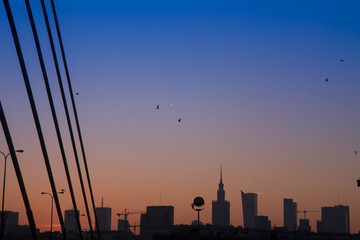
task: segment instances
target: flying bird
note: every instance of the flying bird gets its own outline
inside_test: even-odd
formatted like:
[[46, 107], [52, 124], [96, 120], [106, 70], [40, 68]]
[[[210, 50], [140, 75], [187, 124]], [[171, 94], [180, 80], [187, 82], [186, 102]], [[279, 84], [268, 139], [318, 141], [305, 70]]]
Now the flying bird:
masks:
[[343, 58], [342, 60], [341, 58], [340, 62], [344, 62]]
[[181, 122], [181, 118], [180, 119], [179, 117], [178, 122]]
[[79, 95], [79, 92], [76, 92], [76, 95]]
[[156, 108], [157, 109], [159, 109], [159, 103]]
[[329, 81], [327, 77], [325, 80], [327, 83]]
[[357, 155], [357, 151], [354, 151], [355, 155]]

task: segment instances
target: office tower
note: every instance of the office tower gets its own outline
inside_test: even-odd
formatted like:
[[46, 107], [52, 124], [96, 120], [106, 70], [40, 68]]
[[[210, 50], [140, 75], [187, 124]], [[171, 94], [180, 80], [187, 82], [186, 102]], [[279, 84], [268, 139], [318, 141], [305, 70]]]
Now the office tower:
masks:
[[319, 232], [340, 233], [350, 234], [350, 229], [349, 206], [339, 205], [336, 206], [332, 207], [322, 207], [322, 220], [317, 223], [317, 227], [318, 227], [317, 231]]
[[271, 222], [268, 218], [268, 216], [255, 216], [255, 229], [260, 230], [271, 230]]
[[284, 227], [287, 228], [288, 231], [295, 231], [297, 228], [297, 203], [292, 201], [294, 200], [292, 199], [286, 199], [285, 197], [284, 202]]
[[225, 196], [224, 185], [222, 181], [222, 166], [220, 169], [220, 178], [219, 189], [217, 192], [217, 201], [213, 201], [212, 204], [212, 225], [225, 226], [229, 226], [230, 224], [230, 202], [225, 200]]
[[[65, 224], [66, 231], [70, 233], [77, 233], [78, 231], [77, 223], [76, 219], [75, 212], [74, 210], [65, 210], [64, 224]], [[77, 213], [80, 217], [80, 213], [78, 209]]]
[[[4, 234], [8, 234], [7, 233], [11, 228], [16, 227], [18, 226], [19, 214], [19, 212], [5, 211], [3, 212], [4, 224]], [[0, 229], [1, 227], [1, 216], [0, 218]], [[2, 212], [0, 210], [0, 217]]]
[[173, 227], [174, 221], [174, 206], [148, 206], [145, 214], [141, 214], [140, 225], [140, 234], [143, 239], [152, 239], [154, 234], [166, 234], [170, 232], [170, 228]]
[[[102, 203], [100, 208], [97, 208], [95, 209], [97, 218], [98, 219], [99, 229], [101, 231], [111, 231], [111, 208], [105, 207], [103, 207], [103, 200], [102, 198]], [[97, 230], [96, 228], [95, 226], [95, 230]]]
[[255, 226], [255, 216], [257, 216], [258, 207], [257, 204], [257, 194], [255, 193], [245, 193], [242, 191], [241, 190], [242, 200], [243, 210], [243, 214], [244, 228], [254, 228]]

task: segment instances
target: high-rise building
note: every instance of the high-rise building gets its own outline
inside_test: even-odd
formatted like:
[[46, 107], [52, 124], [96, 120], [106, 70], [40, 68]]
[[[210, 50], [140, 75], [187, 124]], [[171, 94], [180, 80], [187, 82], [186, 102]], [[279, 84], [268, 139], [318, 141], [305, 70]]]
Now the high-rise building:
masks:
[[174, 220], [174, 206], [148, 206], [145, 214], [141, 214], [140, 223], [140, 234], [143, 239], [152, 239], [154, 234], [160, 234], [169, 233], [172, 226], [173, 228]]
[[[7, 234], [7, 233], [11, 228], [16, 227], [18, 226], [19, 214], [19, 212], [5, 211], [3, 212], [4, 224], [4, 233]], [[1, 216], [0, 218], [0, 230], [1, 228]], [[0, 217], [2, 213], [2, 211], [1, 210], [0, 213]]]
[[342, 233], [349, 234], [350, 232], [349, 206], [339, 205], [332, 207], [322, 207], [322, 220], [317, 223], [318, 228], [317, 231], [320, 232], [338, 233]]
[[222, 181], [222, 166], [220, 169], [220, 179], [219, 188], [217, 192], [217, 201], [213, 201], [212, 204], [212, 225], [225, 226], [229, 226], [230, 224], [230, 202], [225, 200], [225, 196], [224, 185]]
[[[64, 224], [65, 224], [66, 231], [70, 233], [77, 233], [78, 231], [77, 223], [75, 214], [75, 210], [71, 209], [73, 210], [65, 210]], [[78, 209], [77, 213], [80, 217], [80, 213]]]
[[[102, 203], [100, 208], [97, 208], [95, 209], [100, 231], [111, 231], [111, 208], [105, 207], [103, 207], [103, 200], [102, 198]], [[96, 230], [97, 230], [96, 226], [95, 229]]]
[[287, 228], [288, 231], [295, 231], [297, 228], [297, 203], [292, 200], [294, 199], [286, 199], [285, 197], [284, 202], [284, 227]]
[[242, 200], [243, 210], [243, 214], [244, 228], [255, 228], [255, 215], [256, 217], [258, 212], [257, 199], [257, 193], [245, 193], [242, 191], [241, 190]]

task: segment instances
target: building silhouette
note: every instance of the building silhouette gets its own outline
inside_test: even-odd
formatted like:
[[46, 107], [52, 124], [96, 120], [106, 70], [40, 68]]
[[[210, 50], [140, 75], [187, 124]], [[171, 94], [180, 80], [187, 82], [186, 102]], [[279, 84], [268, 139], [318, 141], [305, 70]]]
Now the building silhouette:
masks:
[[[64, 221], [65, 227], [67, 232], [70, 233], [74, 234], [78, 232], [77, 221], [76, 222], [75, 210], [71, 209], [72, 210], [65, 210], [64, 216], [65, 214]], [[77, 213], [80, 217], [80, 212], [78, 209]]]
[[125, 232], [130, 232], [130, 225], [128, 221], [128, 220], [119, 219], [118, 222], [118, 231]]
[[[103, 207], [103, 198], [102, 200], [101, 207], [95, 209], [97, 218], [98, 220], [99, 230], [102, 231], [111, 231], [111, 208], [105, 207]], [[95, 225], [95, 230], [97, 230], [96, 226]]]
[[[5, 211], [4, 212], [0, 211], [0, 217], [2, 213], [3, 214], [4, 224], [4, 234], [7, 234], [10, 230], [11, 229], [18, 226], [19, 216], [19, 212]], [[2, 225], [1, 222], [1, 216], [0, 218], [0, 230]]]
[[285, 197], [284, 202], [284, 227], [287, 228], [288, 231], [295, 231], [297, 228], [297, 203], [292, 200], [294, 199], [286, 199]]
[[258, 230], [266, 230], [270, 231], [271, 229], [271, 222], [268, 217], [269, 216], [255, 216], [255, 226], [254, 228]]
[[322, 220], [317, 222], [317, 232], [341, 233], [349, 234], [350, 233], [350, 229], [349, 206], [339, 205], [332, 207], [322, 207], [322, 211], [321, 212], [322, 216]]
[[311, 228], [310, 224], [309, 219], [299, 219], [299, 226], [298, 230], [301, 232], [311, 232]]
[[145, 214], [141, 214], [140, 223], [140, 235], [144, 240], [148, 239], [152, 239], [155, 234], [169, 234], [174, 224], [174, 206], [148, 206]]
[[257, 199], [257, 193], [246, 193], [242, 191], [241, 190], [242, 202], [243, 210], [243, 214], [244, 228], [255, 228], [255, 216], [256, 218], [258, 212]]
[[222, 166], [220, 169], [220, 179], [219, 188], [217, 192], [217, 199], [216, 201], [212, 201], [212, 225], [225, 226], [229, 226], [230, 224], [230, 202], [225, 200], [225, 196], [224, 185], [222, 181]]

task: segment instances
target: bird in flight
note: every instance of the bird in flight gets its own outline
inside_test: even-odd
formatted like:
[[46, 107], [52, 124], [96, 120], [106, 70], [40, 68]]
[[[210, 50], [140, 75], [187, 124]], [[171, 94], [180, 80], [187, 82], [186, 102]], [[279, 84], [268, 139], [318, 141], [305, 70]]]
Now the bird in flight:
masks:
[[178, 122], [181, 122], [181, 118], [180, 119], [179, 117]]
[[76, 92], [76, 95], [79, 95], [79, 92]]
[[159, 103], [156, 108], [157, 109], [159, 109]]
[[342, 60], [341, 58], [340, 62], [344, 62], [343, 58]]
[[329, 81], [327, 77], [325, 80], [327, 83]]
[[354, 151], [355, 155], [357, 155], [357, 151]]

